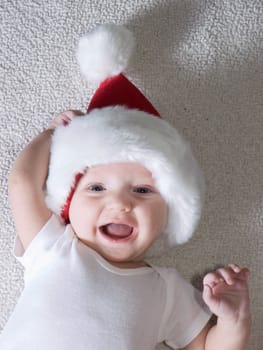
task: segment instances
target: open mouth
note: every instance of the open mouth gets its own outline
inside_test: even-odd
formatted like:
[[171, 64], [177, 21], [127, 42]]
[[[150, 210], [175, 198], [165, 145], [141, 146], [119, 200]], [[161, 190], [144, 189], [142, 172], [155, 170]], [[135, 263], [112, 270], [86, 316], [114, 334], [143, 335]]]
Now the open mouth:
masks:
[[99, 229], [103, 236], [109, 239], [109, 240], [120, 241], [129, 239], [132, 235], [134, 231], [134, 229], [133, 227], [126, 224], [119, 224], [111, 223], [100, 227]]

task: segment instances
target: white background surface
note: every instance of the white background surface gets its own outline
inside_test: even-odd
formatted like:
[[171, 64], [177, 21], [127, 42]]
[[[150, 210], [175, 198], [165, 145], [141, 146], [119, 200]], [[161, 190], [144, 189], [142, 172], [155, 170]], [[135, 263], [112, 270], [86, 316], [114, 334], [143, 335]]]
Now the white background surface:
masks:
[[262, 350], [263, 338], [263, 308], [262, 293], [263, 239], [262, 235], [263, 217], [263, 160], [263, 102], [262, 98], [263, 72], [263, 2], [259, 0], [199, 0], [177, 0], [95, 1], [43, 1], [37, 0], [19, 1], [2, 0], [0, 6], [1, 39], [0, 44], [0, 140], [1, 161], [0, 212], [1, 217], [0, 246], [0, 329], [4, 326], [14, 306], [22, 288], [22, 269], [12, 256], [12, 246], [15, 233], [7, 202], [7, 175], [11, 165], [17, 154], [27, 142], [47, 125], [54, 113], [70, 108], [84, 109], [92, 92], [80, 75], [75, 58], [75, 47], [80, 36], [98, 24], [108, 22], [124, 24], [133, 31], [137, 39], [137, 50], [126, 74], [149, 98], [165, 119], [169, 120], [189, 139], [204, 171], [207, 183], [206, 207], [197, 233], [191, 241], [156, 261], [163, 265], [176, 266], [184, 276], [199, 287], [202, 274], [222, 264], [234, 262], [248, 266], [251, 270], [250, 286], [253, 317], [253, 330], [249, 350]]

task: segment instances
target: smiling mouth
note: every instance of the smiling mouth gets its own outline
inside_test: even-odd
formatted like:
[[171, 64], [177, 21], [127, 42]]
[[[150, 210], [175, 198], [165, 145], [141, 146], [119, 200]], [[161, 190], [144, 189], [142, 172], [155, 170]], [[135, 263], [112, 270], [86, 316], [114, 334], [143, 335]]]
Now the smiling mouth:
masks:
[[133, 227], [125, 224], [121, 224], [109, 223], [111, 224], [104, 225], [99, 228], [100, 232], [107, 238], [111, 240], [118, 241], [122, 240], [126, 240], [132, 236], [134, 229]]

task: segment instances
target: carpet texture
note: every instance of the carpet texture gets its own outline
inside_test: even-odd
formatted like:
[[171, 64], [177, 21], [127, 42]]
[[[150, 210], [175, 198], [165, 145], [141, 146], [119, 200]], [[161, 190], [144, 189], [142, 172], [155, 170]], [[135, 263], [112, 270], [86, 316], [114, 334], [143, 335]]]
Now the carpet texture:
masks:
[[262, 299], [263, 281], [262, 273], [263, 261], [263, 161], [263, 102], [262, 98], [263, 72], [263, 2], [259, 0], [147, 0], [118, 0], [76, 1], [2, 0], [0, 5], [1, 27], [0, 58], [0, 108], [1, 194], [0, 213], [1, 217], [0, 246], [0, 328], [4, 327], [22, 289], [22, 268], [12, 255], [12, 248], [15, 232], [7, 200], [7, 176], [11, 165], [17, 154], [29, 140], [46, 127], [54, 113], [67, 109], [84, 109], [92, 93], [79, 72], [75, 56], [75, 47], [80, 36], [98, 24], [109, 22], [124, 24], [133, 31], [137, 39], [137, 50], [126, 74], [149, 98], [164, 118], [170, 121], [189, 139], [205, 173], [207, 185], [206, 204], [201, 223], [195, 236], [191, 241], [155, 261], [161, 265], [176, 266], [185, 277], [200, 287], [201, 278], [205, 272], [218, 266], [233, 262], [248, 266], [251, 271], [250, 283], [253, 320], [253, 328], [249, 350], [263, 350], [263, 303]]

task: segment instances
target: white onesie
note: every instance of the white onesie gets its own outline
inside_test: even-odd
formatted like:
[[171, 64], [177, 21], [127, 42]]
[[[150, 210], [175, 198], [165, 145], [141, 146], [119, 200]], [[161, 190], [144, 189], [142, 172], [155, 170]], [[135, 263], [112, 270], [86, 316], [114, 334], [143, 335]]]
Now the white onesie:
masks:
[[15, 253], [25, 268], [25, 287], [11, 316], [4, 329], [0, 338], [0, 350], [7, 350], [129, 350], [154, 350], [157, 343], [165, 341], [172, 348], [177, 349], [185, 346], [195, 338], [206, 324], [212, 314], [205, 308], [200, 295], [191, 285], [182, 279], [175, 269], [152, 266], [133, 269], [123, 269], [113, 266], [96, 252], [85, 245], [74, 236], [70, 225], [64, 226], [54, 214], [24, 252], [18, 237], [16, 241]]

